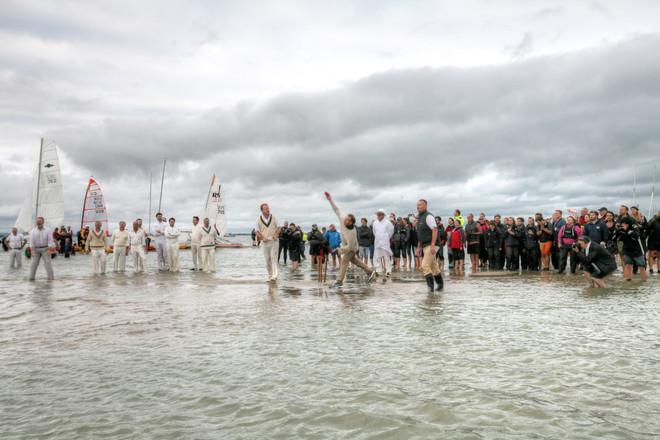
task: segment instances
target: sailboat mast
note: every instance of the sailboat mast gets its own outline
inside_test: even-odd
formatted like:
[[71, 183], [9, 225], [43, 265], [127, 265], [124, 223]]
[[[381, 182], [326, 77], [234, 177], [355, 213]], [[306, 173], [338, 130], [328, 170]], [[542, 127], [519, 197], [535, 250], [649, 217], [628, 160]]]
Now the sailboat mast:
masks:
[[204, 208], [204, 212], [206, 213], [208, 209], [208, 205], [212, 191], [213, 186], [215, 179], [215, 175], [213, 175], [211, 181]]
[[653, 183], [651, 194], [651, 198], [650, 202], [648, 218], [651, 218], [654, 214], [654, 204], [655, 188], [656, 182], [657, 168], [657, 164], [654, 164]]
[[163, 189], [164, 179], [166, 164], [166, 160], [163, 161], [162, 175], [161, 180], [160, 191], [159, 200], [158, 211], [161, 212], [162, 202]]
[[37, 178], [37, 186], [35, 206], [35, 214], [34, 223], [39, 215], [39, 199], [40, 187], [41, 173], [43, 153], [43, 138], [41, 138], [40, 147]]
[[151, 227], [152, 205], [152, 191], [153, 173], [154, 172], [150, 171], [150, 179], [149, 192], [148, 213], [146, 217], [146, 221], [148, 222], [148, 233], [151, 234]]
[[633, 192], [633, 206], [636, 206], [636, 184], [637, 180], [636, 175], [636, 166], [634, 169]]

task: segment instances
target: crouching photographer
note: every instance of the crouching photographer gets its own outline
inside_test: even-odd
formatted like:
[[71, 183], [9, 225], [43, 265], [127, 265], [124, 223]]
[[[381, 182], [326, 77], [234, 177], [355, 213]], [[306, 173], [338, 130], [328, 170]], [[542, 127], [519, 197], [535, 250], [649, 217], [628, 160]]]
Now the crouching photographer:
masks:
[[595, 287], [606, 288], [604, 278], [616, 270], [617, 266], [614, 257], [603, 246], [596, 242], [592, 242], [588, 236], [581, 236], [573, 246], [576, 258], [582, 265], [584, 269], [584, 276], [590, 287]]

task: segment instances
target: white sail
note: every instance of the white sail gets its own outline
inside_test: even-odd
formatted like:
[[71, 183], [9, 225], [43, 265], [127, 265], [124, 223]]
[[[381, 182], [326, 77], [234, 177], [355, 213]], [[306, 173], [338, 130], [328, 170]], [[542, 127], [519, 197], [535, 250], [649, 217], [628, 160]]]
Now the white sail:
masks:
[[16, 226], [23, 231], [28, 231], [34, 226], [36, 217], [44, 217], [46, 225], [52, 228], [62, 226], [64, 219], [64, 202], [59, 160], [56, 145], [51, 142], [42, 140], [38, 166], [34, 178], [16, 222]]
[[219, 233], [219, 237], [221, 238], [225, 237], [227, 226], [224, 187], [219, 182], [215, 174], [212, 178], [206, 202], [203, 211], [205, 216], [208, 217], [211, 225], [215, 225]]
[[104, 201], [104, 197], [99, 184], [94, 178], [90, 178], [87, 187], [83, 204], [82, 218], [81, 223], [81, 229], [88, 227], [93, 230], [96, 221], [100, 221], [104, 229], [108, 234], [108, 220], [107, 209]]

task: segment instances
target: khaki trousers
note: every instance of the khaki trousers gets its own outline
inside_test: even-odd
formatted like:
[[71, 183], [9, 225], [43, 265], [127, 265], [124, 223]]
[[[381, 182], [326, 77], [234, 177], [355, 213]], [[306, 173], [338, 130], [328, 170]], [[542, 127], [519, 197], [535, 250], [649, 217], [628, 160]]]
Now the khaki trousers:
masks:
[[434, 253], [430, 253], [430, 245], [426, 245], [423, 249], [422, 270], [425, 277], [429, 275], [435, 276], [441, 273], [439, 266], [438, 261]]
[[363, 270], [368, 274], [371, 274], [372, 269], [360, 260], [357, 258], [358, 252], [356, 251], [344, 251], [346, 252], [341, 252], [340, 269], [338, 277], [336, 282], [343, 283], [349, 263], [352, 263]]

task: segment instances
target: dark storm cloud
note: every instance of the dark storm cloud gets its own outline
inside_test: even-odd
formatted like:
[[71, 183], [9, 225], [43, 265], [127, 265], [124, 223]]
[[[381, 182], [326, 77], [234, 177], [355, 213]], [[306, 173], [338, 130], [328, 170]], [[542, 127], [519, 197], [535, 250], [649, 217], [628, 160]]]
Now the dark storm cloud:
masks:
[[[199, 117], [143, 120], [111, 119], [100, 126], [66, 129], [52, 134], [75, 161], [87, 168], [117, 175], [145, 167], [141, 165], [166, 157], [172, 162], [210, 160], [220, 164], [227, 179], [239, 179], [252, 186], [274, 183], [331, 183], [350, 178], [365, 188], [429, 182], [439, 185], [467, 179], [488, 165], [519, 177], [544, 175], [551, 178], [561, 172], [563, 178], [577, 181], [611, 166], [626, 167], [659, 156], [660, 127], [655, 117], [660, 111], [660, 58], [650, 55], [660, 50], [660, 37], [647, 35], [620, 44], [559, 56], [547, 56], [506, 65], [477, 68], [413, 69], [379, 73], [326, 93], [283, 95], [264, 102], [246, 102], [229, 109], [217, 109]], [[102, 164], [97, 159], [98, 150], [105, 152]]]

